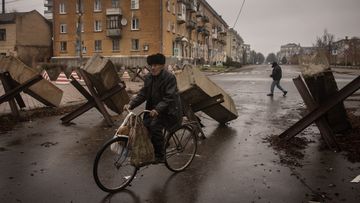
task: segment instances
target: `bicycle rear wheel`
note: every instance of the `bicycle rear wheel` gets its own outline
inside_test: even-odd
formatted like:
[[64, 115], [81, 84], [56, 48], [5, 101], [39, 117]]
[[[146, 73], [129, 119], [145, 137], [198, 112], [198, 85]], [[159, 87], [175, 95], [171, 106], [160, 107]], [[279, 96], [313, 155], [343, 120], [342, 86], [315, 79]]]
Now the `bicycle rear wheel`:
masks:
[[108, 141], [98, 152], [96, 156], [93, 168], [93, 174], [95, 181], [99, 188], [106, 192], [115, 192], [123, 189], [132, 181], [136, 174], [137, 168], [130, 164], [130, 154], [126, 146], [127, 146], [128, 138], [126, 137], [117, 137]]
[[195, 156], [197, 148], [197, 139], [195, 134], [192, 128], [186, 125], [182, 125], [179, 129], [172, 133], [168, 134], [166, 141], [166, 147], [165, 164], [170, 171], [179, 172], [185, 170], [191, 163]]

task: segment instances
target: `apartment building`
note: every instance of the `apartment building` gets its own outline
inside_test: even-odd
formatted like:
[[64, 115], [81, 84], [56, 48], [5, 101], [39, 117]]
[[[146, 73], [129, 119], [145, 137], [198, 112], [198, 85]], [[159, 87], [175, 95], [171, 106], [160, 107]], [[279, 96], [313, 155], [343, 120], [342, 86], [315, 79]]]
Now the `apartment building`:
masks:
[[233, 61], [241, 63], [244, 63], [244, 55], [243, 57], [244, 48], [243, 46], [244, 42], [240, 35], [237, 32], [237, 31], [232, 28], [228, 30], [227, 39], [226, 53], [228, 57], [230, 57], [232, 60]]
[[299, 55], [301, 51], [301, 47], [300, 44], [290, 43], [289, 44], [283, 45], [280, 48], [280, 53], [278, 55], [278, 60], [281, 61], [286, 61], [290, 63], [291, 61], [295, 61], [293, 59], [294, 57]]
[[251, 62], [251, 56], [250, 58], [251, 52], [251, 46], [248, 44], [243, 44], [242, 46], [243, 52], [242, 50], [243, 56], [243, 61], [244, 59], [243, 63], [246, 64], [250, 64]]
[[38, 63], [43, 62], [47, 62], [51, 55], [52, 48], [51, 33], [51, 26], [47, 20], [39, 13], [35, 10], [28, 12], [16, 12], [10, 13], [0, 14], [0, 55], [10, 55], [18, 57], [22, 61], [29, 66], [35, 67]]
[[[170, 62], [181, 61], [208, 63], [225, 60], [225, 52], [227, 24], [205, 0], [161, 0], [157, 1], [141, 0], [53, 0], [54, 55], [54, 60], [63, 61], [76, 60], [81, 53], [85, 59], [97, 53], [110, 58], [115, 62], [123, 64], [129, 60], [144, 59], [148, 54], [163, 53]], [[141, 65], [145, 60], [140, 60], [139, 64], [133, 65]], [[78, 19], [81, 13], [81, 20]]]
[[332, 53], [330, 58], [330, 62], [331, 64], [344, 65], [348, 66], [349, 65], [357, 66], [360, 65], [360, 38], [356, 37], [354, 37], [350, 38], [346, 36], [346, 37], [335, 42], [334, 41]]

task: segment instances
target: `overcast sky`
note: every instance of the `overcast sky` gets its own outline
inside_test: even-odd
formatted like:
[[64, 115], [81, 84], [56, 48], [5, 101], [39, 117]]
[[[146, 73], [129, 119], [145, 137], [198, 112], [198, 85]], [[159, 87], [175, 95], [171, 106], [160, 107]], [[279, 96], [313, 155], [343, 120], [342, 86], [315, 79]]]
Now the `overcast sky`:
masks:
[[[280, 46], [289, 43], [300, 43], [301, 46], [312, 46], [315, 41], [317, 36], [321, 36], [326, 28], [329, 33], [335, 34], [335, 39], [343, 38], [346, 36], [356, 36], [360, 37], [360, 0], [246, 0], [241, 14], [235, 28], [246, 43], [250, 44], [252, 49], [258, 52], [262, 52], [266, 57], [269, 52], [279, 52]], [[241, 7], [243, 0], [207, 0], [210, 5], [217, 11], [219, 15], [222, 15], [224, 20], [228, 23], [229, 27], [233, 27], [238, 13]]]
[[[300, 43], [301, 46], [311, 46], [315, 41], [317, 36], [321, 36], [325, 28], [330, 33], [334, 34], [336, 39], [344, 38], [346, 36], [356, 36], [360, 37], [360, 0], [246, 0], [241, 14], [235, 28], [242, 37], [246, 43], [251, 45], [251, 48], [257, 52], [262, 52], [266, 57], [271, 51], [275, 53], [280, 50], [280, 46], [289, 43]], [[233, 27], [238, 13], [241, 7], [243, 0], [207, 0], [210, 5], [221, 15], [231, 28]], [[5, 0], [7, 2], [7, 11], [14, 9], [18, 11], [26, 11], [36, 9], [43, 14], [43, 0]]]

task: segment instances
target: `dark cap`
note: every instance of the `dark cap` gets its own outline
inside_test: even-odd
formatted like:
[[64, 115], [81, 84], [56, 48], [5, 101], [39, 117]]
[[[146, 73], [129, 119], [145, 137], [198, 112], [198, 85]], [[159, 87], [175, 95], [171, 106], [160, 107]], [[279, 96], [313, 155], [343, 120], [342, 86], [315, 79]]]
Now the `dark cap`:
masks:
[[165, 64], [165, 56], [163, 54], [157, 53], [158, 54], [150, 55], [147, 57], [147, 61], [148, 65], [158, 64], [163, 65]]
[[272, 65], [272, 67], [274, 67], [278, 65], [277, 62], [273, 62]]

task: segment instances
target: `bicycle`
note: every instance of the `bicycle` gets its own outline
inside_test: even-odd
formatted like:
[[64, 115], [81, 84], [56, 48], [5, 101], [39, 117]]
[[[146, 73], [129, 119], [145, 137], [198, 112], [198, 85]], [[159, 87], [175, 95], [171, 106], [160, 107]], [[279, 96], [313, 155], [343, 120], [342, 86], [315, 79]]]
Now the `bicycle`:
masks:
[[[118, 134], [121, 128], [126, 125], [126, 124], [132, 116], [136, 116], [135, 112], [128, 111], [128, 114], [117, 130], [114, 137], [104, 144], [97, 153], [94, 163], [93, 170], [93, 175], [96, 183], [100, 189], [106, 192], [116, 192], [122, 190], [131, 183], [140, 167], [135, 167], [130, 164], [131, 151], [128, 147], [130, 136]], [[165, 142], [165, 166], [170, 170], [174, 172], [179, 172], [185, 170], [190, 165], [194, 158], [197, 150], [197, 137], [194, 132], [191, 121], [190, 123], [184, 123], [176, 129], [170, 132], [164, 130]], [[150, 111], [144, 110], [137, 116], [142, 116], [142, 114]], [[114, 150], [114, 146], [118, 147]]]

